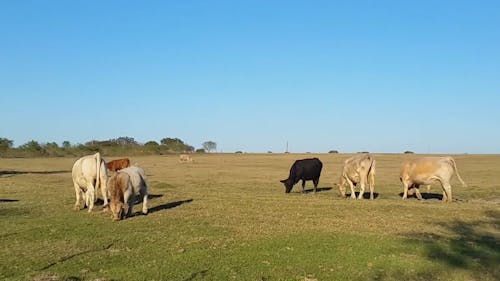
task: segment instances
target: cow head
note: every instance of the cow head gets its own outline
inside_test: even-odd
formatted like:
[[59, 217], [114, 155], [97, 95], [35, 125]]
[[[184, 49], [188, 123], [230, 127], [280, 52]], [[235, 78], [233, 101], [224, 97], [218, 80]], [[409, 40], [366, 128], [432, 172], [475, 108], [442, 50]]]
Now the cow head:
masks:
[[280, 182], [284, 184], [285, 188], [285, 193], [290, 193], [291, 189], [292, 191], [293, 184], [291, 180], [289, 179], [285, 179], [287, 180], [281, 180]]
[[125, 204], [122, 202], [112, 200], [109, 205], [111, 211], [111, 215], [112, 219], [116, 221], [121, 220], [123, 216], [126, 212], [125, 211]]

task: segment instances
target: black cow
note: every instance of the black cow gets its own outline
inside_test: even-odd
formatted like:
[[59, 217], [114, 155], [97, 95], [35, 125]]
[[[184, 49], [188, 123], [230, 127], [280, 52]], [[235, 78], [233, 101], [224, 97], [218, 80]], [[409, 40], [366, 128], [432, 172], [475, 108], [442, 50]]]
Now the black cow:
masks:
[[290, 170], [290, 173], [288, 179], [279, 181], [285, 185], [285, 193], [290, 193], [294, 185], [302, 179], [302, 192], [305, 192], [305, 180], [312, 180], [314, 184], [314, 191], [316, 193], [322, 168], [322, 162], [317, 158], [311, 158], [309, 159], [304, 159], [295, 161]]

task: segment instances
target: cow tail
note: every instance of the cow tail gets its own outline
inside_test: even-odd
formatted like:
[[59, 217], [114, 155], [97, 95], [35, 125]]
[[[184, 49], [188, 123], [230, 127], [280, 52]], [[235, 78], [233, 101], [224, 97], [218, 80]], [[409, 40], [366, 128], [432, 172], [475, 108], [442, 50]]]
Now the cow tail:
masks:
[[99, 152], [98, 151], [95, 155], [96, 161], [96, 169], [97, 167], [96, 174], [96, 178], [95, 191], [97, 194], [97, 190], [101, 183], [100, 182], [100, 172], [101, 157]]
[[370, 169], [368, 173], [368, 180], [367, 178], [370, 187], [374, 187], [375, 181], [375, 171], [376, 161], [371, 155], [370, 158], [371, 162], [370, 167]]
[[459, 174], [456, 164], [455, 160], [454, 159], [450, 157], [450, 159], [449, 157], [451, 163], [452, 163], [454, 169], [457, 176], [457, 177], [461, 183], [463, 187], [467, 187], [467, 185], [462, 179]]

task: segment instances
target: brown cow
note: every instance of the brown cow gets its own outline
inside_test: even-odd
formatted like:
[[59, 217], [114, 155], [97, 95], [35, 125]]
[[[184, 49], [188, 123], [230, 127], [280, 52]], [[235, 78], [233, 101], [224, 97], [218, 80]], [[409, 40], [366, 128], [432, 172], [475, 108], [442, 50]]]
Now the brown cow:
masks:
[[402, 199], [407, 199], [408, 189], [414, 187], [417, 198], [421, 199], [422, 197], [419, 191], [420, 185], [430, 185], [437, 182], [441, 184], [443, 191], [443, 196], [442, 198], [443, 202], [452, 202], [452, 192], [450, 182], [451, 178], [455, 172], [459, 180], [463, 186], [466, 186], [465, 182], [463, 181], [458, 172], [455, 161], [452, 157], [449, 156], [445, 157], [424, 157], [419, 159], [407, 161], [401, 166], [400, 179], [403, 184], [404, 190]]
[[126, 168], [130, 166], [130, 161], [128, 158], [124, 158], [122, 159], [118, 159], [107, 162], [106, 165], [107, 169], [112, 172], [115, 172], [122, 169]]

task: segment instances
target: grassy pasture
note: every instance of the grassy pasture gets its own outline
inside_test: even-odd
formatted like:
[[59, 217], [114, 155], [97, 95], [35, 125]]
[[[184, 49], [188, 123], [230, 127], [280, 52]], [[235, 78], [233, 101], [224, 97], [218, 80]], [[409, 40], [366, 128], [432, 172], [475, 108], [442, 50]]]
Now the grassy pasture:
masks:
[[[454, 155], [460, 174], [469, 187], [462, 187], [456, 178], [452, 179], [454, 202], [446, 205], [440, 202], [441, 188], [433, 185], [425, 200], [419, 201], [412, 197], [404, 202], [399, 195], [402, 191], [398, 176], [401, 161], [421, 155], [377, 155], [376, 200], [353, 200], [340, 198], [333, 183], [338, 181], [343, 160], [350, 156], [345, 154], [215, 154], [211, 155], [194, 155], [194, 163], [180, 164], [176, 155], [133, 157], [131, 161], [141, 164], [148, 176], [150, 199], [148, 216], [137, 215], [119, 222], [112, 222], [109, 213], [101, 213], [100, 206], [90, 214], [85, 210], [73, 211], [75, 197], [70, 172], [74, 158], [0, 159], [0, 280], [317, 280], [500, 280], [500, 155]], [[300, 194], [300, 184], [296, 185], [290, 194], [286, 194], [279, 180], [287, 177], [289, 169], [295, 159], [318, 156], [324, 165], [318, 193]], [[133, 210], [138, 213], [141, 207], [139, 203]], [[312, 189], [312, 183], [308, 182], [306, 188]]]

